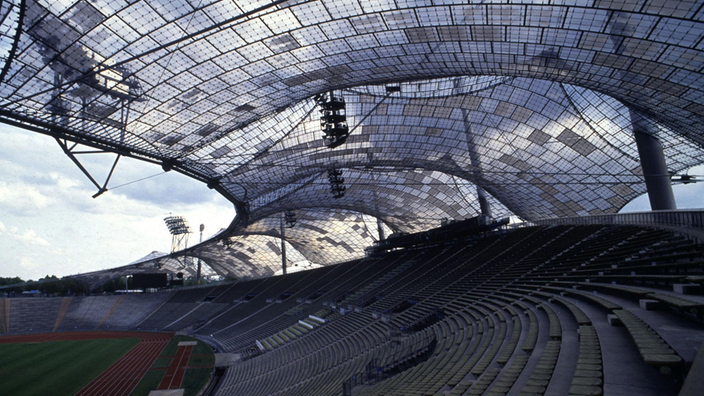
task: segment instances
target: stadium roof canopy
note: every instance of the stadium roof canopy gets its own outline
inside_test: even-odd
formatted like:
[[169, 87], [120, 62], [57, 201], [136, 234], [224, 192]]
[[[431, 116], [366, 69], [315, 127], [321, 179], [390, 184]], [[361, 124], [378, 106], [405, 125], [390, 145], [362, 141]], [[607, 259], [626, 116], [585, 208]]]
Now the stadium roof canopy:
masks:
[[[239, 277], [271, 275], [280, 265], [280, 219], [285, 211], [294, 211], [299, 222], [285, 234], [293, 258], [324, 264], [355, 258], [378, 236], [376, 220], [381, 219], [386, 232], [414, 232], [438, 226], [441, 219], [463, 219], [480, 214], [478, 193], [486, 197], [495, 218], [514, 214], [528, 220], [615, 212], [646, 190], [632, 131], [631, 114], [640, 114], [655, 126], [651, 132], [661, 141], [671, 174], [701, 163], [704, 152], [704, 3], [700, 1], [452, 1], [361, 1], [143, 0], [131, 1], [3, 0], [0, 39], [0, 121], [93, 147], [154, 162], [203, 181], [233, 202], [239, 215], [230, 228], [192, 253], [204, 258], [219, 274]], [[350, 135], [345, 144], [332, 149], [323, 144], [316, 95], [334, 90], [345, 98]], [[342, 169], [346, 191], [342, 198], [332, 198], [327, 171]]]

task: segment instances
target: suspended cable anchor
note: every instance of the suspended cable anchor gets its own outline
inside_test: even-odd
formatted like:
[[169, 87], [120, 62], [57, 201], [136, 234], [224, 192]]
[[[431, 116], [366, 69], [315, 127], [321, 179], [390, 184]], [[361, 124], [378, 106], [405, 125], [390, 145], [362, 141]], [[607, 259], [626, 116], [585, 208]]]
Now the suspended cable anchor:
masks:
[[107, 176], [103, 184], [99, 184], [91, 174], [84, 166], [77, 157], [77, 155], [86, 154], [97, 154], [108, 153], [108, 151], [100, 150], [96, 150], [76, 151], [75, 149], [78, 144], [74, 143], [70, 147], [67, 140], [61, 140], [56, 138], [57, 143], [60, 145], [63, 151], [90, 181], [98, 188], [98, 192], [91, 197], [96, 198], [109, 190], [107, 186], [122, 155], [118, 153]]
[[673, 183], [682, 184], [689, 184], [696, 183], [702, 181], [702, 179], [699, 179], [695, 176], [686, 174], [684, 175], [673, 175], [671, 179]]

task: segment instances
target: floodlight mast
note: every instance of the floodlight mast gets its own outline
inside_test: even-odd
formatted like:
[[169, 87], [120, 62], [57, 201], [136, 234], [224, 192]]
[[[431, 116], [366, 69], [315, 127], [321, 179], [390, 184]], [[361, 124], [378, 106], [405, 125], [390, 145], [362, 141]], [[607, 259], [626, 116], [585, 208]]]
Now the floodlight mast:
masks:
[[[201, 276], [201, 259], [199, 255], [198, 259], [197, 268], [197, 283], [200, 284]], [[199, 228], [200, 234], [199, 243], [202, 243], [202, 237], [205, 226], [202, 223]]]
[[163, 219], [172, 237], [171, 254], [177, 251], [186, 249], [188, 244], [188, 237], [191, 231], [187, 222], [182, 216], [169, 216]]

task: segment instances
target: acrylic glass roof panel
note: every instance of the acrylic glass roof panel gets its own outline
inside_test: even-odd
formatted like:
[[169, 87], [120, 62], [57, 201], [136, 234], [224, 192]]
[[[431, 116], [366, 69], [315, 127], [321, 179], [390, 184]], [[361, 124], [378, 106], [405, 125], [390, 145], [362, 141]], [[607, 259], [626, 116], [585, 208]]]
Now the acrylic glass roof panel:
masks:
[[[345, 145], [331, 151], [322, 145], [316, 113], [312, 114], [274, 145], [261, 153], [252, 161], [238, 162], [236, 158], [224, 162], [233, 170], [220, 181], [249, 202], [254, 219], [263, 206], [270, 212], [277, 210], [279, 200], [312, 183], [325, 184], [324, 174], [331, 167], [360, 169], [419, 169], [434, 170], [468, 180], [484, 188], [516, 214], [528, 219], [615, 212], [631, 199], [644, 191], [630, 121], [622, 115], [625, 110], [622, 104], [602, 94], [554, 82], [518, 78], [493, 82], [475, 91], [461, 90], [459, 95], [434, 97], [420, 88], [429, 84], [460, 87], [463, 81], [443, 80], [401, 84], [401, 94], [376, 95], [381, 88], [369, 86], [344, 91], [351, 134]], [[660, 126], [660, 138], [664, 141], [670, 167], [674, 173], [698, 163], [702, 149]], [[311, 203], [307, 197], [297, 204], [292, 203], [289, 196], [288, 204], [296, 209]], [[382, 186], [388, 190], [406, 187], [400, 183]], [[380, 199], [392, 199], [390, 193]]]
[[13, 46], [15, 46], [17, 35], [19, 31], [18, 28], [20, 24], [20, 1], [3, 1], [0, 5], [0, 70], [4, 70], [5, 66], [8, 65], [9, 56], [13, 51]]
[[[460, 217], [476, 213], [476, 186], [485, 189], [499, 210], [529, 219], [614, 212], [644, 189], [632, 138], [628, 110], [633, 109], [655, 122], [672, 172], [700, 163], [704, 140], [703, 43], [702, 1], [644, 2], [535, 3], [391, 1], [141, 1], [132, 2], [27, 0], [21, 11], [17, 2], [2, 2], [0, 119], [143, 158], [167, 162], [186, 174], [214, 184], [254, 220], [266, 218], [287, 208], [334, 207], [376, 215], [396, 229], [425, 229], [431, 225], [423, 216]], [[346, 145], [332, 151], [322, 146], [313, 95], [333, 89], [344, 89], [352, 135]], [[371, 188], [332, 203], [318, 196], [322, 175], [334, 165]], [[457, 194], [442, 204], [428, 200], [415, 202], [416, 219], [402, 205], [421, 183], [438, 181]], [[397, 97], [386, 98], [383, 83], [402, 86]], [[374, 195], [378, 205], [362, 201]], [[464, 212], [453, 207], [466, 200]]]
[[[197, 275], [197, 259], [192, 257], [170, 257], [166, 254], [155, 251], [136, 263], [120, 267], [76, 275], [68, 276], [77, 280], [84, 284], [90, 291], [114, 279], [124, 277], [128, 275], [154, 273], [164, 273], [175, 277], [179, 273], [183, 273], [185, 278], [195, 278]], [[217, 274], [206, 260], [201, 260], [201, 276], [205, 277]]]
[[[418, 232], [438, 227], [442, 219], [464, 219], [480, 215], [474, 184], [460, 178], [440, 172], [425, 170], [372, 170], [340, 168], [346, 189], [344, 196], [336, 199], [332, 196], [327, 174], [319, 174], [308, 182], [257, 208], [252, 211], [252, 220], [272, 216], [283, 208], [329, 208], [344, 209], [377, 217], [395, 231], [410, 232]], [[496, 218], [506, 216], [512, 213], [494, 200]], [[266, 196], [267, 201], [272, 196]]]
[[[111, 142], [130, 145], [153, 155], [181, 156], [265, 115], [274, 114], [322, 90], [363, 84], [373, 81], [394, 81], [453, 75], [510, 75], [553, 79], [606, 92], [651, 114], [678, 132], [701, 142], [701, 56], [697, 48], [702, 32], [696, 3], [676, 2], [672, 7], [620, 7], [599, 1], [590, 8], [557, 4], [432, 5], [422, 2], [368, 4], [351, 1], [294, 3], [290, 2], [135, 2], [120, 8], [101, 2], [27, 2], [22, 43], [16, 61], [27, 66], [23, 73], [12, 75], [6, 82], [16, 88], [5, 104], [10, 108], [21, 100], [20, 113], [31, 113], [33, 119], [62, 124], [72, 130]], [[141, 98], [131, 102], [126, 134], [117, 131], [124, 123], [115, 101]]]
[[[148, 259], [137, 266], [133, 265], [111, 270], [88, 274], [81, 279], [95, 287], [116, 277], [137, 272], [162, 271], [173, 273], [182, 272], [187, 276], [195, 276], [195, 257], [200, 257], [205, 265], [204, 275], [217, 274], [234, 278], [255, 278], [272, 275], [280, 271], [282, 261], [281, 242], [281, 214], [276, 214], [252, 223], [237, 235], [232, 236], [196, 247], [187, 258], [189, 265], [183, 266], [183, 257], [159, 257], [155, 259]], [[292, 228], [285, 228], [287, 250], [287, 263], [290, 268], [311, 268], [357, 259], [364, 255], [364, 248], [369, 246], [378, 239], [377, 223], [373, 217], [350, 211], [331, 208], [295, 211], [296, 223]], [[393, 232], [388, 226], [382, 225], [385, 235], [389, 235]]]
[[[198, 259], [190, 256], [184, 259], [184, 257], [173, 257], [165, 256], [154, 261], [156, 267], [162, 272], [173, 274], [183, 273], [184, 278], [197, 278], [197, 263]], [[218, 274], [213, 268], [212, 268], [207, 260], [201, 258], [201, 276], [205, 277]], [[141, 264], [133, 265], [133, 268], [139, 268], [148, 273], [151, 269]]]
[[[326, 264], [344, 262], [361, 257], [364, 253], [364, 248], [372, 245], [379, 237], [376, 218], [353, 211], [331, 208], [317, 208], [292, 211], [296, 220], [293, 226], [284, 230], [286, 240], [301, 254], [310, 262]], [[281, 238], [281, 218], [282, 212], [254, 222], [240, 232], [248, 234], [263, 234]], [[383, 233], [387, 236], [393, 232], [390, 228], [382, 223]]]
[[[281, 268], [282, 262], [281, 239], [265, 235], [248, 234], [229, 237], [218, 241], [214, 240], [210, 243], [202, 245], [197, 251], [198, 256], [210, 263], [214, 271], [223, 276], [239, 279], [244, 278], [258, 278], [272, 275]], [[287, 262], [291, 264], [307, 259], [288, 244], [287, 251]]]

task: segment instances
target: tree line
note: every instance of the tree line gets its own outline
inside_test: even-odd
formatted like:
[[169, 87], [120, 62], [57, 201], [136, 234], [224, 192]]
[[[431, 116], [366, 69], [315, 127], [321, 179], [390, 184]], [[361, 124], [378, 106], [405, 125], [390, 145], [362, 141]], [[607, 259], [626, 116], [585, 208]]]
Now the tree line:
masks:
[[44, 295], [75, 295], [87, 293], [85, 285], [71, 278], [59, 278], [54, 275], [48, 275], [35, 281], [31, 280], [26, 281], [18, 277], [0, 277], [0, 286], [18, 285], [14, 287], [0, 289], [0, 294], [17, 295], [27, 291], [37, 291]]

